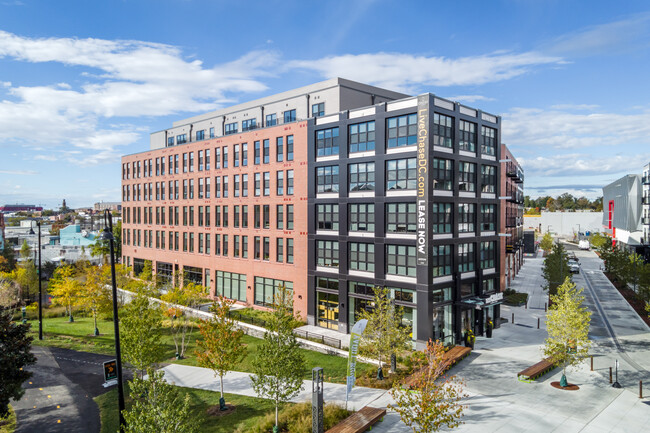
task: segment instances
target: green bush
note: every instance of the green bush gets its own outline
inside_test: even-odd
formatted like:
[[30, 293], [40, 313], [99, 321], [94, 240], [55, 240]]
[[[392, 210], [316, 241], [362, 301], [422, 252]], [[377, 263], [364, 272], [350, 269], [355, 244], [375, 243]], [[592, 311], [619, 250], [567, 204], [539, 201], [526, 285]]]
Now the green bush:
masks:
[[506, 289], [504, 292], [504, 302], [508, 305], [521, 305], [526, 303], [528, 298], [528, 294], [524, 293], [518, 292], [512, 289]]
[[[279, 412], [278, 421], [280, 432], [301, 433], [311, 433], [312, 429], [312, 415], [310, 402], [306, 402], [293, 405], [286, 406]], [[325, 432], [350, 415], [351, 412], [336, 404], [330, 403], [324, 404], [324, 415], [323, 420]], [[275, 423], [275, 415], [272, 411], [264, 417], [255, 427], [244, 430], [240, 427], [235, 433], [264, 433], [271, 432]]]

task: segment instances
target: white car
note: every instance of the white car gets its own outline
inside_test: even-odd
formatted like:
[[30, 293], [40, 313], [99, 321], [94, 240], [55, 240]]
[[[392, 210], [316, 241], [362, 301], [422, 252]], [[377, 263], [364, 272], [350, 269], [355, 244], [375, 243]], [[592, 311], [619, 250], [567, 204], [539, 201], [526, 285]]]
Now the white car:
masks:
[[590, 248], [590, 244], [588, 240], [581, 240], [578, 245], [580, 250], [589, 250]]
[[580, 268], [578, 264], [574, 262], [569, 264], [569, 268], [571, 273], [578, 273], [580, 272]]

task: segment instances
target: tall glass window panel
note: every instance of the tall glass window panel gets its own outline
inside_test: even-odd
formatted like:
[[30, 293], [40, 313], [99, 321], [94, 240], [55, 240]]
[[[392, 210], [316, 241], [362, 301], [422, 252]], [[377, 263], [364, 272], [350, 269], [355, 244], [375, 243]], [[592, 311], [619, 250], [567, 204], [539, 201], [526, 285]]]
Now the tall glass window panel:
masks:
[[452, 203], [433, 203], [432, 208], [432, 227], [433, 233], [439, 234], [443, 234], [452, 233]]
[[374, 272], [375, 268], [375, 263], [374, 244], [370, 243], [363, 243], [351, 242], [349, 245], [349, 259], [350, 269], [369, 272]]
[[481, 153], [485, 155], [495, 156], [496, 144], [496, 129], [484, 126], [482, 126], [481, 129], [482, 142], [481, 147]]
[[495, 211], [496, 209], [496, 205], [486, 204], [481, 204], [481, 231], [495, 231], [496, 215]]
[[474, 192], [476, 191], [476, 164], [462, 161], [458, 162], [458, 179], [459, 191]]
[[335, 166], [331, 166], [319, 167], [316, 168], [317, 188], [317, 193], [339, 192], [339, 168], [336, 164]]
[[475, 231], [475, 226], [476, 214], [475, 210], [476, 208], [474, 203], [458, 203], [458, 231], [461, 233], [469, 233]]
[[462, 273], [464, 272], [475, 271], [475, 252], [474, 243], [464, 243], [458, 245], [458, 272]]
[[338, 231], [339, 227], [339, 204], [316, 204], [317, 226], [317, 230], [334, 230]]
[[387, 119], [387, 148], [393, 148], [414, 145], [417, 143], [417, 118], [416, 114], [411, 114], [409, 115], [401, 116]]
[[489, 165], [481, 165], [481, 192], [486, 193], [495, 193], [496, 189], [496, 167]]
[[365, 162], [367, 163], [349, 164], [349, 192], [362, 191], [375, 191], [375, 162]]
[[316, 138], [317, 156], [322, 156], [339, 155], [339, 128], [337, 127], [316, 131]]
[[397, 245], [386, 245], [386, 273], [392, 275], [412, 277], [416, 277], [416, 250], [415, 246]]
[[453, 148], [453, 118], [442, 114], [434, 113], [434, 120], [433, 135], [434, 145], [449, 148]]
[[449, 245], [432, 245], [432, 261], [431, 265], [432, 273], [433, 278], [447, 275], [451, 275], [452, 271], [451, 264], [452, 266], [452, 255], [451, 251], [452, 247]]
[[317, 266], [329, 267], [338, 268], [339, 264], [339, 241], [331, 241], [317, 240], [317, 249], [316, 254], [317, 262]]
[[363, 152], [370, 151], [374, 151], [375, 147], [375, 121], [370, 121], [349, 126], [349, 153]]
[[485, 242], [480, 242], [480, 265], [481, 269], [487, 269], [495, 267], [495, 241], [487, 241]]
[[453, 188], [453, 161], [439, 158], [433, 158], [432, 162], [432, 166], [433, 188], [436, 190], [442, 190], [451, 191]]
[[466, 121], [462, 120], [460, 121], [459, 130], [460, 135], [459, 140], [459, 149], [470, 152], [476, 152], [476, 124]]
[[386, 229], [387, 233], [415, 233], [417, 228], [417, 218], [416, 203], [386, 203]]
[[386, 190], [415, 190], [417, 185], [416, 158], [407, 158], [409, 159], [390, 160], [386, 162], [387, 170]]

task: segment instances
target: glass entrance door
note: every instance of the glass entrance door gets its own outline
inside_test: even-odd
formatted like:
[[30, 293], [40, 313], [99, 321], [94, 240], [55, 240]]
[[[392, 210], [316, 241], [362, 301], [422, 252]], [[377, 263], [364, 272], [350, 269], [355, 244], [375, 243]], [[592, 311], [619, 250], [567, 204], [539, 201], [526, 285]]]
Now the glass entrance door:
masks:
[[320, 292], [317, 292], [317, 302], [318, 326], [338, 330], [339, 303], [338, 299], [338, 295]]

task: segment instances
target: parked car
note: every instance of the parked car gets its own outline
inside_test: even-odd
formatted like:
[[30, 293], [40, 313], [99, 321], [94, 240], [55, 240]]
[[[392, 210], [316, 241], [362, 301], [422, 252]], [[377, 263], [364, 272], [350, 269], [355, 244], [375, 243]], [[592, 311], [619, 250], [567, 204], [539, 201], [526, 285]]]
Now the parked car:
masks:
[[578, 245], [580, 250], [589, 250], [590, 248], [590, 242], [587, 240], [580, 240]]
[[576, 274], [580, 272], [580, 268], [578, 263], [572, 262], [569, 263], [569, 268], [571, 273], [576, 273]]

